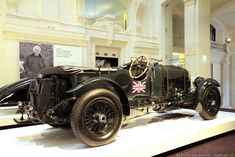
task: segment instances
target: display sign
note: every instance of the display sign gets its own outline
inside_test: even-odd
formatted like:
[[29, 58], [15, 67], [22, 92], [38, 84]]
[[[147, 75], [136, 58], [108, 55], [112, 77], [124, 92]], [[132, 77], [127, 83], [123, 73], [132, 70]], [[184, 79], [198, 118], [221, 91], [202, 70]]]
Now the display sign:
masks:
[[82, 66], [82, 62], [83, 58], [82, 53], [82, 49], [81, 47], [69, 46], [55, 45], [53, 46], [54, 58], [54, 66], [64, 65], [81, 66]]
[[83, 57], [82, 52], [82, 48], [80, 47], [71, 46], [55, 45], [36, 43], [21, 42], [19, 43], [20, 55], [20, 78], [28, 77], [31, 78], [35, 77], [40, 70], [44, 68], [55, 66], [64, 65], [78, 66], [82, 66], [83, 62], [82, 63]]

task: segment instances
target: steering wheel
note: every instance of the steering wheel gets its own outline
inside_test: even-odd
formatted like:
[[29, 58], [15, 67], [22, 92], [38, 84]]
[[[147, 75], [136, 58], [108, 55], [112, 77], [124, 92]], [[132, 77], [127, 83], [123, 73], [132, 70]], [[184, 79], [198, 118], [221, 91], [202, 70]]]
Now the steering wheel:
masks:
[[130, 74], [131, 78], [136, 79], [140, 78], [142, 76], [147, 72], [149, 65], [149, 61], [147, 57], [145, 56], [140, 56], [136, 58], [131, 64], [129, 70], [129, 76]]

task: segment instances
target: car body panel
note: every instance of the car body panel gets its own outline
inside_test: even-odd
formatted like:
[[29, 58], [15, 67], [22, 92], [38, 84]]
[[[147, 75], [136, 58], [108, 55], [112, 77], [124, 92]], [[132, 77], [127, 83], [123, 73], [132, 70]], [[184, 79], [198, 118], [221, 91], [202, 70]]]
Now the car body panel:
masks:
[[0, 88], [0, 105], [17, 105], [19, 101], [28, 101], [27, 95], [28, 91], [30, 85], [33, 80], [34, 79], [23, 78], [25, 79], [20, 79], [20, 80], [13, 83], [7, 85]]

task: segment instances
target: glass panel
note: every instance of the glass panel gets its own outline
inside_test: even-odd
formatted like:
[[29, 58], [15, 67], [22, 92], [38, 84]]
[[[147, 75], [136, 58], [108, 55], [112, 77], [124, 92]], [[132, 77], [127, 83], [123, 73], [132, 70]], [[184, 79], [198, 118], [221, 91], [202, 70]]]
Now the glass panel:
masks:
[[106, 15], [111, 15], [121, 24], [123, 24], [123, 19], [127, 11], [126, 8], [126, 1], [118, 0], [85, 0], [85, 11], [86, 25], [90, 25], [94, 24], [96, 19], [102, 17]]

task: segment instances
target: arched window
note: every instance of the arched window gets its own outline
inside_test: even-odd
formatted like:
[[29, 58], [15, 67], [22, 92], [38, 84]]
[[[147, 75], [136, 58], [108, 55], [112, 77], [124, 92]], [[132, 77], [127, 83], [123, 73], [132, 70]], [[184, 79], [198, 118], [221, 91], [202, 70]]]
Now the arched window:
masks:
[[212, 25], [210, 25], [210, 37], [211, 41], [217, 42], [216, 41], [216, 28]]

